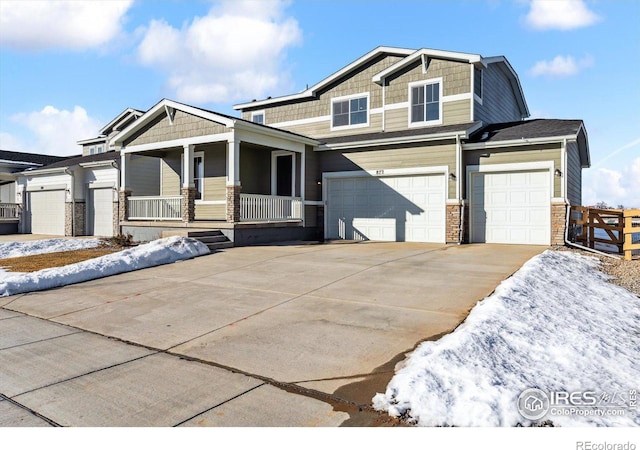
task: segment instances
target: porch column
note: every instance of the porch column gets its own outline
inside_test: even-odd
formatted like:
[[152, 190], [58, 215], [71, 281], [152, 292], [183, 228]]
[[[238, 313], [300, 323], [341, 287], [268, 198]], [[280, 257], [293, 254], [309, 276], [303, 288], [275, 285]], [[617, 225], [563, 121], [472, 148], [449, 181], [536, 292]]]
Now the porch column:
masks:
[[128, 169], [127, 167], [130, 161], [130, 154], [121, 153], [120, 160], [120, 186], [118, 202], [118, 218], [120, 222], [128, 220], [129, 211], [128, 208], [128, 199], [131, 195], [131, 191], [128, 186], [128, 182], [127, 178]]
[[240, 173], [240, 141], [235, 139], [228, 141], [227, 152], [227, 172], [226, 195], [226, 218], [227, 222], [235, 223], [240, 221], [240, 196], [241, 190]]
[[183, 222], [193, 222], [195, 219], [195, 190], [193, 166], [194, 145], [183, 145], [183, 170], [182, 179], [183, 179], [181, 192], [182, 198], [182, 218]]

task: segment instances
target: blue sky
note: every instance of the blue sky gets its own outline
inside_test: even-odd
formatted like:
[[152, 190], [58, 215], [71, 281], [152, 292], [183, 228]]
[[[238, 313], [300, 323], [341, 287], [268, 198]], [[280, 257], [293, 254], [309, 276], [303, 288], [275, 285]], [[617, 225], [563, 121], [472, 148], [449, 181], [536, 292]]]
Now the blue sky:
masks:
[[230, 114], [234, 103], [297, 92], [327, 76], [379, 45], [419, 48], [424, 47], [481, 54], [485, 56], [505, 55], [519, 74], [532, 117], [584, 119], [589, 134], [592, 168], [584, 170], [583, 204], [591, 204], [602, 200], [610, 204], [640, 207], [640, 4], [636, 1], [529, 0], [405, 1], [354, 0], [334, 1], [305, 0], [291, 1], [183, 1], [171, 0], [39, 2], [1, 0], [0, 5], [0, 149], [60, 154], [78, 154], [77, 140], [94, 137], [99, 129], [128, 106], [145, 110], [164, 97]]

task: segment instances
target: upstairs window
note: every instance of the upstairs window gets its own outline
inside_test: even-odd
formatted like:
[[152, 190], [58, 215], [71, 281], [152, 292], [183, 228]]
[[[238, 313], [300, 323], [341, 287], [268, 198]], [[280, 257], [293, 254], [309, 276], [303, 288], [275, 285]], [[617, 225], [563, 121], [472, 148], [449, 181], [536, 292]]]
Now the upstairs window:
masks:
[[103, 148], [102, 146], [98, 146], [96, 149], [96, 153], [101, 153], [103, 152]]
[[264, 124], [264, 111], [260, 111], [258, 112], [254, 112], [251, 114], [251, 118], [252, 122], [260, 124]]
[[425, 123], [441, 123], [441, 92], [440, 94], [441, 84], [440, 80], [418, 84], [410, 85], [410, 93], [411, 111], [410, 120], [412, 124]]
[[368, 95], [349, 98], [341, 98], [337, 99], [332, 102], [332, 127], [344, 127], [358, 125], [364, 126], [368, 125]]
[[474, 68], [474, 95], [480, 99], [482, 99], [483, 91], [483, 73], [482, 69]]

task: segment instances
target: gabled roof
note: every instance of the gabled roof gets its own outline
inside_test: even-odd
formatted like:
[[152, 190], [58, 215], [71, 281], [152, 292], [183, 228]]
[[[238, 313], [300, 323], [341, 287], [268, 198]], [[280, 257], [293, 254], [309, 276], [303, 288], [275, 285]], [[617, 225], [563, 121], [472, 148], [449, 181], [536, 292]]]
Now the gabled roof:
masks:
[[118, 129], [118, 125], [122, 122], [128, 120], [130, 116], [134, 116], [138, 117], [142, 116], [145, 112], [132, 108], [128, 108], [123, 111], [111, 121], [102, 128], [99, 132], [100, 135], [106, 135], [109, 131]]
[[241, 110], [247, 108], [257, 107], [269, 104], [314, 97], [318, 91], [351, 72], [383, 54], [388, 54], [402, 56], [407, 56], [412, 54], [416, 51], [413, 49], [379, 46], [321, 81], [299, 93], [274, 98], [270, 98], [263, 100], [234, 105], [234, 110]]
[[466, 141], [465, 147], [471, 149], [487, 147], [493, 147], [508, 144], [521, 144], [547, 142], [553, 141], [560, 142], [565, 139], [574, 140], [578, 143], [582, 167], [590, 167], [590, 158], [587, 133], [582, 120], [544, 119], [533, 119], [525, 121], [489, 124], [473, 134], [471, 138]]
[[464, 53], [424, 48], [414, 52], [410, 55], [401, 60], [375, 75], [372, 79], [373, 82], [380, 84], [388, 76], [402, 69], [415, 62], [416, 60], [424, 58], [434, 58], [448, 60], [458, 61], [477, 64], [482, 62], [482, 56], [477, 54]]
[[171, 110], [179, 110], [191, 115], [215, 122], [224, 125], [225, 127], [260, 132], [296, 140], [311, 145], [315, 145], [318, 141], [309, 137], [288, 131], [259, 124], [243, 119], [185, 104], [168, 99], [162, 99], [155, 105], [146, 112], [138, 119], [112, 138], [111, 142], [115, 144], [121, 144], [129, 137], [138, 130], [162, 114], [169, 114]]
[[417, 50], [402, 48], [380, 46], [311, 87], [299, 93], [295, 94], [234, 105], [234, 109], [239, 110], [258, 107], [277, 103], [314, 97], [319, 90], [329, 85], [336, 80], [348, 74], [382, 54], [391, 54], [405, 57], [404, 58], [373, 76], [372, 81], [381, 85], [385, 78], [401, 70], [420, 59], [431, 58], [465, 62], [482, 67], [486, 67], [491, 64], [498, 64], [507, 76], [512, 86], [522, 117], [526, 117], [530, 115], [518, 76], [508, 61], [504, 56], [483, 57], [478, 54], [449, 51], [425, 48]]
[[80, 140], [76, 142], [79, 145], [102, 143], [106, 143], [108, 139], [108, 135], [115, 131], [119, 131], [119, 127], [120, 127], [129, 122], [132, 117], [137, 118], [143, 115], [145, 112], [132, 108], [127, 108], [113, 119], [101, 129], [99, 131], [99, 136], [92, 138]]
[[39, 167], [69, 158], [64, 156], [56, 156], [31, 153], [17, 152], [4, 150], [0, 150], [0, 162], [6, 162], [18, 165], [31, 166]]

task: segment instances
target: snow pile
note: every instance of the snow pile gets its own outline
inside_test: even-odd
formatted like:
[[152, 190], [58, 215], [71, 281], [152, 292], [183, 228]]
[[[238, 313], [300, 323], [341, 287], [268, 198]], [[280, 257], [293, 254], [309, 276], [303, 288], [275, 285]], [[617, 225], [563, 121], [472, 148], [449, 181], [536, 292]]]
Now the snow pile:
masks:
[[208, 254], [209, 250], [206, 245], [194, 239], [175, 236], [158, 240], [119, 252], [61, 267], [46, 269], [30, 273], [0, 273], [0, 296], [5, 296], [63, 286], [136, 270], [170, 263]]
[[[464, 323], [452, 333], [435, 342], [423, 342], [403, 364], [389, 384], [384, 394], [378, 394], [372, 399], [375, 407], [423, 426], [502, 426], [529, 425], [533, 422], [520, 415], [517, 408], [518, 395], [527, 388], [538, 388], [547, 393], [558, 392], [592, 391], [605, 396], [629, 399], [630, 390], [640, 390], [640, 298], [617, 286], [607, 283], [607, 276], [597, 270], [598, 260], [568, 252], [547, 251], [529, 261], [513, 276], [501, 284], [492, 295], [476, 305]], [[639, 410], [627, 401], [623, 416], [579, 415], [548, 415], [539, 421], [548, 419], [559, 426], [640, 426]], [[581, 407], [582, 411], [601, 412], [607, 408], [600, 404], [589, 408]]]
[[85, 249], [98, 247], [101, 243], [101, 239], [78, 239], [56, 238], [54, 239], [49, 239], [20, 242], [10, 242], [0, 243], [0, 259], [18, 257], [39, 254]]

